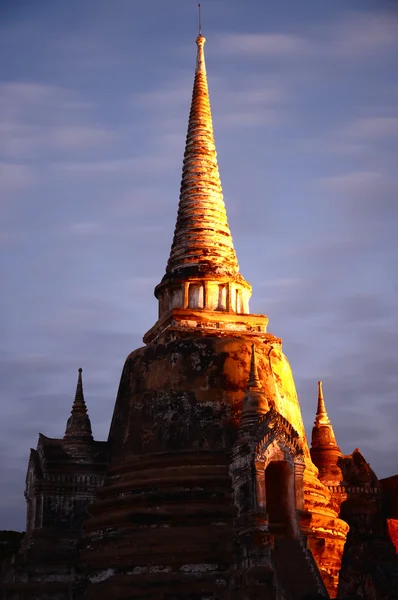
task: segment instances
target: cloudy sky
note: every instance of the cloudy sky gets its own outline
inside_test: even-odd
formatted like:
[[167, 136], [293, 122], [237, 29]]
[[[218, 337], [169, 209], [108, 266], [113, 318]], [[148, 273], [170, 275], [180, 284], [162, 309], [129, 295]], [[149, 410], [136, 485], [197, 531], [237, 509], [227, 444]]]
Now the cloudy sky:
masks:
[[[38, 432], [61, 438], [73, 399], [78, 367], [83, 366], [85, 393], [96, 439], [106, 439], [124, 358], [141, 343], [142, 335], [155, 323], [157, 310], [153, 289], [163, 275], [173, 234], [195, 58], [196, 0], [68, 0], [2, 0], [0, 10], [0, 274], [2, 285], [0, 300], [0, 528], [24, 528], [24, 484], [29, 448], [36, 445]], [[323, 380], [327, 406], [343, 453], [359, 447], [380, 477], [398, 472], [396, 427], [398, 416], [397, 222], [398, 212], [397, 146], [398, 126], [398, 7], [393, 0], [335, 0], [331, 2], [284, 0], [202, 0], [208, 72], [219, 161], [230, 224], [243, 275], [253, 284], [252, 312], [267, 313], [271, 332], [283, 338], [285, 351], [293, 368], [308, 433], [315, 415], [318, 378]]]

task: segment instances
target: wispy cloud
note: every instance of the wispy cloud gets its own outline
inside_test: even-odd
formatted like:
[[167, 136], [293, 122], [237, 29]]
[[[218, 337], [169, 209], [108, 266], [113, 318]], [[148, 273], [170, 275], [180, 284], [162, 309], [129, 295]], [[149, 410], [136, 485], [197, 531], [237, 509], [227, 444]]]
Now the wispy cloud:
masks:
[[79, 235], [100, 235], [105, 233], [106, 231], [102, 224], [97, 222], [93, 221], [91, 222], [76, 222], [71, 224], [65, 228], [68, 233]]
[[[365, 113], [363, 117], [354, 116], [350, 119], [340, 120], [339, 124], [332, 126], [316, 138], [301, 138], [298, 143], [300, 150], [310, 154], [346, 157], [345, 158], [360, 161], [364, 169], [361, 176], [374, 178], [376, 174], [372, 170], [376, 168], [384, 170], [395, 163], [395, 156], [392, 150], [388, 148], [387, 144], [393, 145], [398, 135], [398, 117], [391, 114], [391, 109], [384, 106], [383, 102], [379, 103], [375, 100], [373, 106], [359, 106], [355, 112]], [[367, 167], [370, 171], [364, 171]]]
[[[315, 180], [315, 184], [323, 193], [329, 207], [333, 207], [335, 214], [349, 219], [348, 223], [353, 231], [355, 230], [365, 237], [370, 235], [369, 240], [374, 245], [386, 240], [395, 235], [395, 224], [398, 218], [398, 179], [394, 179], [378, 172], [350, 172]], [[395, 252], [395, 247], [390, 247], [391, 252]]]
[[319, 178], [314, 180], [324, 189], [327, 189], [333, 192], [344, 192], [350, 194], [360, 194], [361, 192], [368, 191], [370, 186], [376, 185], [383, 182], [383, 178], [381, 174], [377, 172], [370, 172], [367, 171], [363, 172], [351, 172], [328, 177]]
[[115, 141], [116, 137], [115, 132], [98, 127], [91, 127], [87, 125], [71, 125], [55, 128], [48, 140], [50, 146], [67, 151], [81, 150], [87, 148], [93, 148], [97, 146], [97, 144], [108, 144]]
[[346, 11], [342, 16], [327, 24], [323, 23], [316, 27], [313, 23], [309, 26], [306, 34], [299, 34], [282, 32], [258, 33], [243, 33], [225, 34], [219, 39], [218, 46], [219, 50], [226, 54], [237, 56], [250, 56], [255, 58], [286, 59], [302, 60], [307, 59], [316, 60], [322, 57], [323, 61], [326, 57], [351, 59], [359, 56], [366, 57], [397, 46], [398, 16], [391, 11], [376, 13], [355, 13]]
[[[0, 162], [0, 193], [7, 194], [24, 190], [32, 186], [36, 180], [36, 175], [34, 169], [27, 165], [15, 163]], [[5, 199], [3, 198], [3, 203]]]
[[342, 19], [336, 22], [335, 27], [329, 40], [330, 47], [330, 51], [342, 56], [356, 54], [362, 56], [367, 56], [393, 48], [398, 44], [397, 34], [398, 30], [398, 14], [393, 10], [385, 10], [385, 11], [362, 13], [361, 12], [349, 13]]
[[143, 175], [147, 175], [155, 171], [162, 172], [168, 169], [174, 163], [173, 159], [169, 157], [166, 152], [162, 155], [158, 156], [154, 155], [140, 156], [136, 156], [129, 158], [94, 161], [86, 162], [87, 161], [59, 163], [55, 165], [55, 169], [78, 175], [85, 175], [89, 176], [94, 174], [106, 176], [109, 175], [118, 175], [123, 174], [132, 176]]
[[257, 33], [224, 34], [220, 39], [218, 43], [218, 49], [227, 54], [242, 56], [246, 55], [262, 57], [289, 57], [298, 53], [308, 53], [311, 49], [311, 41], [302, 36], [282, 33], [265, 33], [261, 34]]
[[240, 89], [233, 88], [228, 90], [229, 85], [225, 86], [220, 85], [215, 91], [216, 94], [224, 97], [224, 111], [218, 115], [216, 120], [217, 126], [228, 128], [243, 128], [253, 126], [260, 128], [263, 126], [273, 126], [284, 122], [284, 111], [286, 102], [288, 97], [285, 86], [280, 82], [276, 82], [271, 79], [264, 82], [255, 81], [251, 78], [245, 78], [241, 83]]
[[91, 104], [83, 100], [76, 92], [57, 86], [35, 82], [2, 82], [0, 86], [0, 131], [1, 135], [0, 154], [3, 158], [21, 161], [38, 160], [41, 156], [50, 161], [53, 154], [83, 153], [114, 142], [117, 137], [115, 132], [91, 122]]
[[341, 128], [337, 133], [337, 135], [343, 138], [354, 140], [373, 142], [381, 139], [394, 138], [398, 135], [398, 116], [369, 116], [354, 120]]

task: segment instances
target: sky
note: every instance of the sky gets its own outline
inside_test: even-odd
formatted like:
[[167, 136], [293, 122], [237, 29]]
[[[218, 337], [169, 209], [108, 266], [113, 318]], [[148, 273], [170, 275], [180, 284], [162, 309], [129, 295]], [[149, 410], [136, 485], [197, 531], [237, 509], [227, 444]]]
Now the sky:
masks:
[[[125, 356], [142, 344], [142, 336], [156, 321], [158, 308], [152, 291], [165, 272], [176, 217], [183, 154], [195, 64], [197, 17], [196, 0], [93, 0], [58, 2], [51, 0], [2, 0], [0, 7], [0, 273], [0, 529], [25, 528], [24, 484], [30, 447], [36, 447], [38, 433], [62, 438], [74, 396], [78, 367], [83, 367], [84, 391], [96, 439], [106, 439]], [[219, 164], [228, 215], [242, 274], [254, 286], [250, 312], [268, 314], [270, 332], [283, 338], [283, 348], [292, 366], [307, 432], [311, 431], [317, 400], [317, 380], [322, 379], [327, 407], [341, 450], [348, 454], [358, 446], [380, 478], [398, 473], [396, 424], [398, 419], [398, 244], [396, 232], [398, 215], [397, 139], [398, 133], [398, 3], [392, 0], [335, 0], [331, 2], [284, 0], [202, 0], [207, 67]]]

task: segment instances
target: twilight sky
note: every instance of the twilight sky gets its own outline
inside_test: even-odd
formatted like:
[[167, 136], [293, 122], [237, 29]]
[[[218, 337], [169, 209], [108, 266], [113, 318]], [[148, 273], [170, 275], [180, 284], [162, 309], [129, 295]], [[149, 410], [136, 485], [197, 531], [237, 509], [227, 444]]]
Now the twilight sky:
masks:
[[[24, 529], [24, 481], [30, 447], [36, 446], [39, 431], [51, 437], [62, 437], [73, 399], [79, 365], [83, 367], [85, 395], [96, 439], [106, 439], [124, 359], [156, 320], [157, 308], [153, 289], [163, 276], [174, 229], [195, 59], [197, 25], [196, 0], [68, 0], [2, 0], [0, 7], [0, 273], [3, 292], [0, 299], [0, 528]], [[327, 407], [343, 453], [359, 447], [380, 478], [398, 472], [396, 427], [398, 419], [398, 243], [396, 234], [398, 215], [397, 143], [398, 131], [398, 6], [393, 0], [280, 1], [202, 0], [208, 74], [219, 163], [230, 224], [243, 276], [253, 284], [252, 312], [266, 313], [270, 318], [269, 331], [281, 337], [293, 370], [308, 434], [315, 414], [318, 378], [323, 380]]]

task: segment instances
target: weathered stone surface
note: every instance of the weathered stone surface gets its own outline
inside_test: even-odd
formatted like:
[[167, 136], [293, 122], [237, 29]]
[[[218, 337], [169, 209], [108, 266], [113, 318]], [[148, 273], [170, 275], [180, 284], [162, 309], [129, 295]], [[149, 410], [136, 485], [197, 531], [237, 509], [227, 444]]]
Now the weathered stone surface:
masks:
[[[105, 586], [109, 597], [117, 597], [120, 577], [131, 579], [131, 586], [145, 587], [148, 563], [157, 571], [150, 576], [160, 584], [172, 571], [195, 569], [194, 565], [217, 564], [216, 574], [223, 572], [228, 579], [233, 562], [234, 520], [237, 511], [232, 501], [233, 489], [228, 472], [229, 454], [237, 438], [240, 412], [250, 370], [253, 339], [256, 351], [256, 370], [269, 408], [273, 408], [293, 426], [301, 440], [303, 460], [309, 467], [304, 473], [303, 501], [313, 517], [307, 533], [315, 540], [328, 540], [335, 550], [329, 552], [326, 563], [323, 552], [316, 552], [321, 568], [338, 571], [348, 525], [336, 519], [337, 513], [330, 500], [331, 494], [321, 483], [311, 462], [293, 379], [288, 362], [282, 352], [280, 340], [268, 334], [245, 337], [225, 337], [221, 334], [185, 335], [172, 332], [164, 342], [137, 350], [128, 357], [122, 375], [109, 437], [110, 473], [99, 499], [91, 508], [92, 518], [84, 524], [86, 535], [81, 554], [81, 570], [95, 573], [93, 586], [103, 590], [102, 574], [113, 568]], [[336, 583], [332, 577], [331, 590]]]

